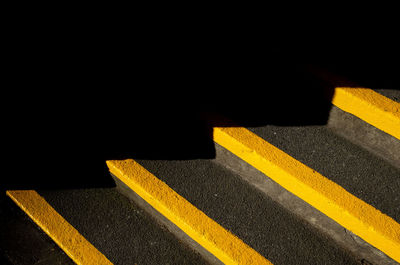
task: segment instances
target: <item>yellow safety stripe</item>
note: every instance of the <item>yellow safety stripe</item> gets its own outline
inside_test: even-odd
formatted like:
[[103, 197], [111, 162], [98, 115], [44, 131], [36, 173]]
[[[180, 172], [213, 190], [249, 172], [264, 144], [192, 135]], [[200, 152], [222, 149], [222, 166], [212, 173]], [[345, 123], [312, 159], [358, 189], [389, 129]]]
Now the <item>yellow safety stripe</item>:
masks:
[[340, 186], [290, 156], [243, 127], [227, 127], [223, 128], [217, 127], [214, 130], [214, 141], [256, 168], [285, 188], [340, 224], [344, 227], [362, 238], [367, 242], [379, 249], [400, 263], [400, 225], [391, 218], [348, 192]]
[[400, 104], [387, 98], [376, 92], [370, 89], [366, 88], [337, 87], [333, 96], [332, 103], [339, 108], [356, 116], [379, 129], [399, 139], [400, 139]]
[[112, 264], [109, 260], [90, 243], [73, 227], [59, 214], [34, 190], [12, 190], [5, 193], [32, 219], [45, 233], [49, 235], [60, 248], [78, 265], [108, 265]]
[[106, 161], [111, 172], [154, 208], [162, 214], [198, 243], [219, 259], [226, 264], [271, 264], [270, 262], [238, 238], [226, 230], [178, 194], [167, 185], [152, 174], [132, 159], [118, 161]]

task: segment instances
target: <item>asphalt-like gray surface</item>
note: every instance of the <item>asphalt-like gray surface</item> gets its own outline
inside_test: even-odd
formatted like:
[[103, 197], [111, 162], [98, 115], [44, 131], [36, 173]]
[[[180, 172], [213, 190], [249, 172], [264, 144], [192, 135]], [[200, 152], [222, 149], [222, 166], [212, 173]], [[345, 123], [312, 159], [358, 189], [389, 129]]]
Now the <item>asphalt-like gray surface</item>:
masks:
[[358, 264], [355, 259], [313, 228], [297, 219], [287, 211], [252, 187], [245, 183], [235, 174], [210, 160], [202, 160], [171, 161], [162, 161], [138, 160], [138, 162], [164, 182], [211, 218], [240, 238], [246, 243], [268, 259], [274, 264], [294, 264], [298, 265], [305, 264]]
[[395, 167], [400, 169], [400, 141], [394, 137], [380, 130], [379, 129], [355, 116], [340, 109], [335, 106], [332, 106], [327, 125], [333, 132], [347, 139], [351, 142], [367, 150], [373, 154], [387, 161]]
[[398, 222], [400, 221], [400, 171], [383, 159], [375, 156], [366, 150], [337, 135], [326, 126], [278, 126], [268, 125], [268, 126], [248, 128], [252, 131], [272, 144], [341, 186], [354, 195], [388, 215]]
[[34, 222], [9, 198], [5, 195], [5, 191], [2, 191], [0, 198], [0, 264], [21, 265], [33, 264], [48, 265], [70, 265], [75, 264]]
[[207, 264], [200, 255], [194, 252], [183, 244], [176, 240], [172, 234], [159, 225], [147, 214], [136, 205], [118, 192], [115, 188], [105, 188], [103, 189], [94, 189], [38, 191], [46, 200], [46, 201], [87, 239], [91, 243], [114, 264], [122, 264], [126, 265], [137, 264]]

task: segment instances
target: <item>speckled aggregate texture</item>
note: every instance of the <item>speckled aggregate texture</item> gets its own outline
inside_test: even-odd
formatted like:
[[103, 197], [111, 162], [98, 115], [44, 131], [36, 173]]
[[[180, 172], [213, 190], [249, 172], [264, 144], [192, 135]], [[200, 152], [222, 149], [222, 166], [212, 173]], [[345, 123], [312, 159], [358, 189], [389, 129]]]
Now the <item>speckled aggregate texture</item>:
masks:
[[229, 150], [233, 153], [264, 173], [286, 189], [313, 206], [349, 230], [356, 234], [394, 259], [400, 261], [400, 225], [394, 220], [368, 204], [359, 199], [338, 185], [311, 168], [310, 168], [282, 151], [255, 134], [244, 128], [238, 127], [233, 127], [229, 128], [214, 128], [214, 141]]
[[63, 250], [75, 262], [80, 265], [98, 264], [100, 265], [113, 264], [91, 244], [73, 227], [47, 203], [36, 191], [30, 190], [24, 191], [7, 191], [7, 195], [25, 212], [31, 217], [33, 221], [43, 229]]
[[103, 254], [107, 256], [112, 263], [117, 265], [134, 264], [147, 264], [151, 265], [166, 264], [194, 264], [199, 265], [208, 264], [202, 257], [177, 239], [165, 227], [161, 226], [137, 205], [121, 194], [115, 188], [105, 188], [103, 189], [83, 189], [50, 191], [52, 190], [40, 190], [39, 193], [72, 225]]
[[187, 234], [224, 263], [227, 264], [271, 264], [271, 263], [235, 236], [230, 233], [191, 204], [181, 196], [132, 159], [120, 161], [107, 161], [111, 173], [116, 176], [140, 196], [168, 219], [180, 228]]
[[341, 109], [352, 114], [369, 123], [379, 129], [395, 137], [400, 140], [400, 103], [393, 101], [370, 89], [365, 88], [337, 87], [333, 96], [332, 103]]
[[292, 215], [261, 193], [241, 180], [241, 178], [230, 171], [209, 160], [198, 160], [176, 161], [157, 161], [139, 160], [138, 162], [158, 177], [179, 194], [185, 198], [219, 224], [234, 234], [274, 264], [296, 265], [315, 264], [358, 264], [354, 258], [311, 227], [298, 220]]
[[73, 265], [75, 264], [55, 243], [43, 230], [32, 221], [29, 216], [22, 211], [10, 198], [6, 196], [6, 191], [2, 191], [0, 197], [0, 223], [1, 227], [0, 232], [0, 264], [5, 265], [24, 265], [29, 264], [52, 265]]

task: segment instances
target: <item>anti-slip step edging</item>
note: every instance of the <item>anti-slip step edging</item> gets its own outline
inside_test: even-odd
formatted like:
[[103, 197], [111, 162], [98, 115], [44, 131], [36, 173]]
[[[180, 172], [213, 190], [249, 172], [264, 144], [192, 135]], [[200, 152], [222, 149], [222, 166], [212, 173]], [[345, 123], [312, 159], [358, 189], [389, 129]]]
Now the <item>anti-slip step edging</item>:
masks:
[[303, 222], [298, 220], [275, 203], [248, 185], [232, 172], [209, 160], [200, 160], [164, 161], [137, 160], [138, 163], [187, 200], [213, 220], [242, 240], [260, 254], [275, 264], [357, 264], [356, 259], [316, 230]]
[[249, 164], [216, 143], [216, 155], [215, 162], [235, 173], [246, 182], [276, 202], [291, 213], [308, 223], [322, 233], [326, 234], [329, 238], [350, 252], [359, 262], [363, 261], [367, 264], [394, 265], [398, 265], [398, 263], [345, 228], [296, 196], [286, 190], [267, 176]]
[[32, 220], [28, 215], [24, 212], [6, 195], [6, 191], [1, 192], [0, 203], [0, 222], [1, 226], [0, 233], [0, 264], [4, 265], [31, 264], [52, 265], [56, 264], [71, 265], [75, 264], [55, 242], [39, 227]]
[[120, 161], [106, 161], [111, 173], [122, 181], [133, 190], [154, 208], [175, 224], [193, 239], [219, 259], [225, 264], [271, 264], [270, 262], [240, 240], [204, 214], [161, 181], [132, 159]]
[[213, 135], [214, 141], [259, 170], [289, 191], [305, 201], [366, 241], [379, 249], [395, 260], [400, 262], [400, 225], [391, 218], [354, 196], [338, 185], [290, 156], [264, 140], [260, 137], [246, 129], [241, 127], [232, 127], [228, 128], [216, 127]]
[[372, 90], [367, 88], [347, 87], [336, 87], [332, 101], [332, 103], [341, 109], [352, 114], [369, 123], [379, 129], [387, 133], [400, 140], [400, 103], [391, 100]]
[[[30, 213], [32, 219], [45, 219], [38, 224], [69, 256], [73, 256], [76, 264], [103, 264], [99, 260], [90, 258], [94, 251], [99, 255], [107, 256], [108, 264], [160, 264], [166, 263], [179, 264], [210, 264], [202, 256], [180, 241], [144, 211], [136, 204], [118, 192], [116, 188], [56, 190], [22, 191], [9, 191], [18, 201], [24, 211]], [[34, 204], [41, 208], [51, 209], [50, 214], [46, 213], [38, 217], [41, 211], [29, 205]], [[91, 249], [85, 248], [86, 244], [77, 243], [75, 236], [78, 232], [81, 241], [86, 241], [88, 245], [92, 245]], [[71, 228], [76, 231], [72, 234], [68, 232]], [[58, 218], [53, 218], [54, 215], [61, 217], [63, 221]], [[28, 198], [22, 200], [21, 195]], [[62, 239], [57, 241], [61, 234]], [[28, 195], [34, 193], [34, 197]], [[53, 226], [48, 224], [54, 222]]]
[[396, 138], [382, 131], [368, 123], [349, 113], [344, 111], [333, 105], [331, 108], [328, 121], [326, 127], [333, 131], [336, 134], [344, 138], [358, 146], [365, 149], [369, 152], [388, 162], [392, 165], [400, 169], [400, 141]]
[[[116, 183], [116, 187], [119, 193], [128, 198], [144, 211], [162, 227], [168, 230], [178, 241], [183, 243], [195, 252], [202, 256], [207, 263], [211, 265], [222, 265], [223, 263], [198, 243], [186, 234], [178, 227], [172, 222], [159, 212], [155, 209], [142, 198], [134, 191], [117, 177], [110, 173]], [[193, 262], [190, 263], [193, 264]]]
[[112, 264], [109, 260], [90, 243], [73, 227], [44, 200], [36, 191], [30, 190], [15, 190], [11, 191], [7, 191], [7, 195], [45, 232], [49, 235], [72, 260], [78, 264], [96, 264], [103, 265]]

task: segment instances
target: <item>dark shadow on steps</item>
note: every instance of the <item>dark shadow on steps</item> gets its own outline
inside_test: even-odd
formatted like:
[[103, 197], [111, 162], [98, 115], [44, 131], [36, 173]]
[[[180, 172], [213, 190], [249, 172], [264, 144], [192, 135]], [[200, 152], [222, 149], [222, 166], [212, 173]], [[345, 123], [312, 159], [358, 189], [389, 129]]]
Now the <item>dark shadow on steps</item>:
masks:
[[[60, 55], [56, 61], [49, 60], [30, 67], [39, 69], [26, 76], [19, 86], [28, 85], [33, 89], [15, 95], [11, 107], [4, 110], [7, 137], [2, 138], [13, 146], [6, 153], [7, 157], [0, 183], [4, 189], [54, 189], [108, 187], [114, 186], [105, 164], [105, 160], [116, 159], [181, 159], [214, 158], [215, 154], [212, 132], [212, 126], [263, 126], [269, 124], [291, 126], [324, 125], [328, 119], [334, 85], [322, 81], [309, 72], [305, 65], [298, 64], [283, 54], [266, 54], [262, 46], [254, 47], [238, 55], [234, 47], [220, 46], [204, 47], [196, 50], [192, 47], [168, 48], [149, 43], [134, 51], [126, 47], [121, 47], [110, 54], [99, 56], [95, 49], [85, 49]], [[209, 117], [226, 117], [223, 119], [209, 119]], [[316, 68], [321, 69], [325, 67], [317, 64]], [[39, 58], [30, 58], [31, 63]], [[63, 66], [58, 68], [59, 62], [63, 62]]]

